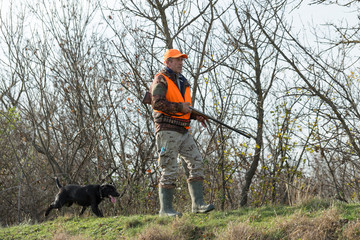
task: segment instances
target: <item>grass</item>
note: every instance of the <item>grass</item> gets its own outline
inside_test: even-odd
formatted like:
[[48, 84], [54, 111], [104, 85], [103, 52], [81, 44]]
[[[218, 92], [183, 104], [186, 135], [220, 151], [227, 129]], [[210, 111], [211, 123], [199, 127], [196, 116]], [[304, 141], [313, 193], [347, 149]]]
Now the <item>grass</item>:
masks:
[[55, 240], [62, 239], [80, 240], [85, 239], [155, 239], [224, 239], [228, 240], [237, 239], [297, 239], [309, 239], [313, 240], [320, 239], [360, 239], [360, 222], [358, 218], [360, 214], [360, 204], [346, 204], [317, 199], [313, 199], [295, 206], [266, 206], [259, 208], [253, 208], [249, 207], [231, 211], [214, 211], [208, 214], [196, 215], [187, 212], [180, 218], [159, 217], [155, 215], [144, 215], [105, 217], [106, 218], [68, 216], [56, 218], [50, 221], [46, 221], [36, 224], [22, 224], [14, 226], [0, 228], [0, 239], [51, 239]]

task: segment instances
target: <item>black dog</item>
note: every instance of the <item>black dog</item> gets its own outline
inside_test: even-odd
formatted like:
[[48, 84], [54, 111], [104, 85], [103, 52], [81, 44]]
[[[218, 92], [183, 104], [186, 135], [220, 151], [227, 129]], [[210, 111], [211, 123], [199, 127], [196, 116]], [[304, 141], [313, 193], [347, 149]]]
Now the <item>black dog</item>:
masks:
[[88, 206], [90, 206], [95, 215], [99, 217], [103, 217], [102, 213], [98, 207], [99, 203], [105, 198], [110, 198], [111, 202], [115, 203], [116, 201], [115, 197], [119, 197], [120, 195], [114, 186], [109, 184], [99, 185], [85, 185], [87, 186], [71, 185], [61, 186], [58, 179], [55, 178], [57, 186], [60, 190], [56, 197], [54, 202], [50, 205], [46, 211], [45, 216], [48, 216], [52, 209], [56, 209], [60, 210], [64, 206], [70, 207], [74, 203], [75, 203], [83, 207], [79, 215], [80, 216], [82, 215]]

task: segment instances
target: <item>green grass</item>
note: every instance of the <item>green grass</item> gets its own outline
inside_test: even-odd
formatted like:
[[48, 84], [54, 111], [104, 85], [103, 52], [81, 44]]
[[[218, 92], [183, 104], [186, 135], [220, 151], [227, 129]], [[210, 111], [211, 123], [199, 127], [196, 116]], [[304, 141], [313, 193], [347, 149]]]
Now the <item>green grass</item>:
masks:
[[62, 217], [36, 224], [22, 224], [14, 226], [0, 228], [0, 239], [71, 239], [75, 240], [82, 239], [208, 239], [310, 239], [325, 239], [330, 236], [334, 239], [360, 239], [360, 224], [357, 219], [360, 215], [360, 204], [345, 204], [315, 199], [292, 207], [286, 206], [266, 206], [259, 208], [243, 208], [231, 211], [214, 211], [208, 214], [195, 215], [187, 212], [180, 218], [159, 217], [155, 215], [143, 215], [107, 217], [103, 218], [89, 217], [78, 217], [72, 216]]

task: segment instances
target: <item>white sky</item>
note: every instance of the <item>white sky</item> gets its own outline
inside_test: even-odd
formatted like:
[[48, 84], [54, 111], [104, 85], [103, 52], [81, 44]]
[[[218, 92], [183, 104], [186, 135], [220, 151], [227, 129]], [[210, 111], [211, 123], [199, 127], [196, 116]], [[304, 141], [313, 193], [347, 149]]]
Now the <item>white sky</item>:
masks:
[[[339, 23], [341, 21], [345, 19], [349, 21], [349, 23], [359, 22], [357, 17], [359, 13], [360, 5], [359, 3], [357, 6], [353, 5], [350, 7], [342, 7], [334, 4], [330, 5], [326, 5], [322, 4], [318, 5], [311, 5], [305, 4], [306, 0], [305, 0], [301, 7], [293, 11], [291, 15], [296, 26], [307, 26], [315, 24], [319, 25], [331, 22]], [[31, 2], [32, 0], [0, 0], [0, 9], [2, 14], [7, 14], [9, 9], [10, 3], [11, 1], [15, 3], [17, 6], [21, 5], [25, 2]]]
[[[333, 4], [334, 5], [314, 5], [302, 4], [301, 7], [293, 11], [290, 15], [293, 21], [293, 34], [298, 34], [304, 38], [299, 38], [300, 42], [308, 46], [313, 47], [317, 45], [314, 34], [325, 39], [330, 38], [336, 41], [336, 42], [340, 40], [340, 36], [333, 27], [330, 27], [326, 24], [332, 23], [339, 26], [348, 27], [360, 26], [360, 21], [358, 17], [359, 16], [360, 4], [349, 6], [351, 7], [344, 7]], [[356, 48], [351, 51], [351, 56], [348, 54], [349, 59], [360, 56], [360, 48]]]
[[295, 26], [309, 28], [309, 26], [318, 26], [320, 27], [325, 24], [330, 23], [338, 23], [348, 21], [349, 25], [354, 25], [359, 24], [358, 13], [359, 15], [358, 9], [359, 11], [360, 3], [357, 8], [353, 7], [343, 7], [336, 5], [312, 5], [302, 4], [300, 8], [296, 9], [291, 15], [292, 15]]
[[358, 13], [356, 8], [352, 7], [344, 7], [336, 5], [322, 5], [324, 4], [318, 5], [310, 5], [302, 4], [298, 11], [297, 15], [303, 19], [306, 20], [310, 20], [314, 19], [320, 23], [324, 23], [330, 21], [334, 21], [344, 19], [342, 18], [349, 19], [355, 19]]
[[[293, 21], [293, 29], [297, 33], [304, 34], [310, 46], [313, 44], [314, 39], [311, 32], [317, 31], [318, 35], [321, 31], [322, 33], [332, 35], [332, 32], [325, 32], [329, 29], [323, 25], [327, 23], [344, 24], [346, 20], [349, 26], [360, 25], [358, 17], [360, 8], [360, 4], [354, 4], [350, 7], [343, 7], [333, 4], [332, 5], [316, 4], [310, 5], [306, 4], [307, 0], [304, 0], [300, 7], [291, 12], [288, 17], [290, 17]], [[35, 0], [0, 0], [0, 13], [4, 18], [9, 12], [10, 1], [14, 2], [18, 7], [15, 9], [19, 11], [19, 7], [26, 2], [31, 2]], [[345, 0], [341, 1], [339, 2], [346, 2]]]

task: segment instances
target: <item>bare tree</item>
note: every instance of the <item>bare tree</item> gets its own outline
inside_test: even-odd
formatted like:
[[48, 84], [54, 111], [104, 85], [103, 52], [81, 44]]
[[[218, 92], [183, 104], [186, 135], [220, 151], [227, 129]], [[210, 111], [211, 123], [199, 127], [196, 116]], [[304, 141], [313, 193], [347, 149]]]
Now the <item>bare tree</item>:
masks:
[[[357, 57], [348, 59], [348, 50], [352, 48], [351, 43], [347, 47], [341, 46], [340, 48], [335, 46], [331, 48], [323, 49], [317, 49], [306, 46], [299, 41], [280, 21], [281, 27], [289, 40], [289, 44], [285, 48], [274, 41], [273, 34], [271, 30], [263, 24], [258, 16], [254, 16], [254, 20], [265, 36], [302, 81], [298, 87], [305, 90], [309, 97], [313, 98], [317, 106], [309, 108], [316, 120], [312, 133], [312, 142], [308, 146], [320, 153], [320, 159], [323, 159], [325, 165], [328, 169], [328, 177], [332, 183], [335, 191], [331, 191], [337, 198], [345, 201], [350, 196], [344, 196], [345, 186], [349, 179], [343, 176], [350, 174], [354, 180], [359, 177], [351, 170], [358, 167], [357, 159], [359, 155], [359, 134], [357, 130], [358, 108], [358, 88], [357, 83], [354, 83], [355, 78], [351, 71], [352, 66], [359, 61]], [[314, 169], [321, 169], [315, 166]], [[279, 19], [279, 15], [274, 15]], [[318, 40], [322, 36], [318, 36]], [[350, 71], [350, 75], [346, 73]]]
[[[233, 12], [236, 17], [231, 25], [223, 21], [222, 23], [226, 34], [225, 40], [228, 45], [233, 46], [233, 53], [227, 62], [223, 64], [233, 75], [233, 84], [237, 84], [237, 95], [238, 101], [247, 104], [244, 111], [242, 108], [240, 113], [248, 118], [247, 123], [256, 127], [254, 128], [256, 140], [253, 157], [245, 174], [245, 182], [243, 183], [240, 201], [240, 206], [247, 205], [248, 193], [262, 156], [262, 152], [264, 148], [264, 132], [266, 101], [277, 77], [278, 73], [281, 69], [278, 65], [278, 55], [270, 48], [268, 43], [261, 33], [261, 29], [254, 24], [251, 14], [257, 14], [264, 25], [273, 28], [273, 37], [278, 31], [277, 22], [271, 18], [271, 12], [267, 11], [268, 5], [264, 6], [264, 11], [258, 12], [257, 10], [261, 3], [257, 1], [246, 5], [240, 5], [233, 0]], [[281, 32], [275, 41], [281, 44], [282, 39]], [[234, 22], [237, 23], [235, 28]], [[280, 13], [280, 10], [276, 9]]]

